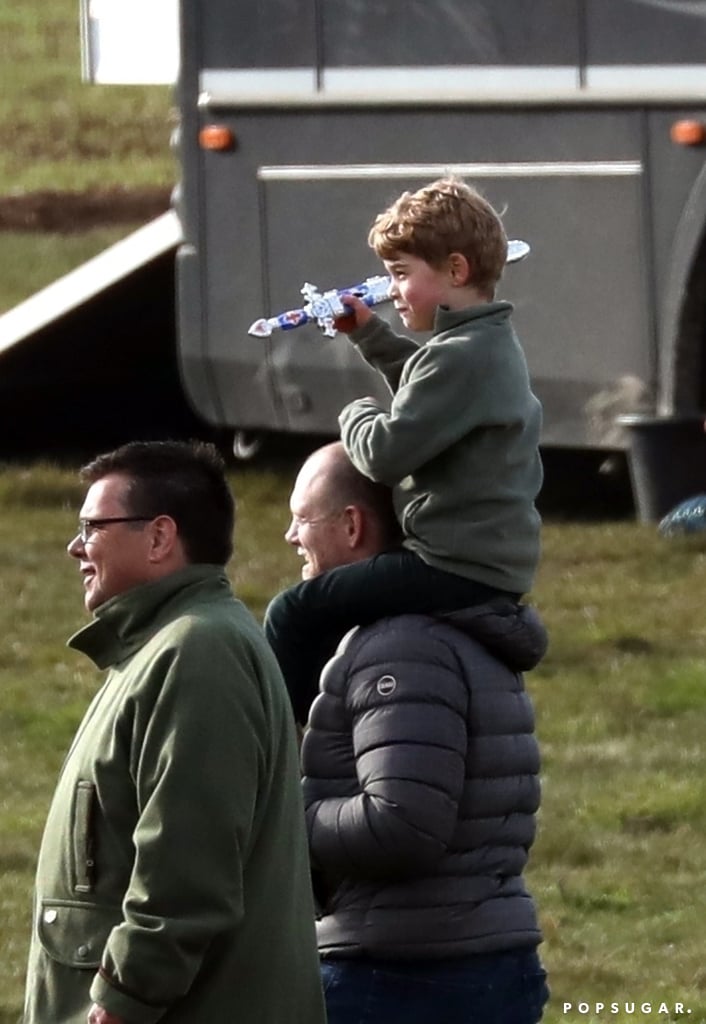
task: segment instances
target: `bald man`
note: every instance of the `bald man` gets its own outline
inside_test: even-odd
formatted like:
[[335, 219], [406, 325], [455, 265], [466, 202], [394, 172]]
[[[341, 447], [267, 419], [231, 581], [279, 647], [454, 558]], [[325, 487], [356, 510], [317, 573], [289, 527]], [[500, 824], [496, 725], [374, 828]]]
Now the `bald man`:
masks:
[[[329, 1024], [429, 1024], [440, 1019], [456, 1024], [478, 1019], [487, 1024], [537, 1024], [549, 991], [536, 946], [542, 941], [534, 903], [524, 884], [523, 871], [534, 836], [539, 796], [539, 758], [532, 707], [521, 672], [535, 665], [545, 650], [546, 635], [534, 611], [505, 599], [444, 615], [396, 615], [350, 631], [342, 641], [334, 627], [325, 637], [327, 664], [320, 678], [292, 696], [301, 722], [309, 716], [302, 746], [303, 789], [310, 852], [319, 906], [317, 936]], [[312, 594], [310, 607], [327, 613], [327, 594], [344, 573], [365, 568], [383, 551], [398, 552], [400, 539], [388, 491], [357, 472], [340, 443], [313, 452], [298, 474], [290, 500], [292, 519], [285, 538], [303, 556], [302, 581], [293, 591]]]

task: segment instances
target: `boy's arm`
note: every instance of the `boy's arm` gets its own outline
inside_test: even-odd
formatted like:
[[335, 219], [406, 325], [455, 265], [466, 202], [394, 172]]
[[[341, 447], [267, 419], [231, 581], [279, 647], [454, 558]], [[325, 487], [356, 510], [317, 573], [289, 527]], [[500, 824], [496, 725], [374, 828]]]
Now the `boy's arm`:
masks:
[[409, 357], [418, 350], [419, 345], [411, 339], [395, 333], [386, 322], [374, 314], [368, 324], [352, 333], [350, 338], [364, 359], [383, 375], [392, 393], [395, 394], [398, 388], [403, 368]]
[[339, 415], [341, 439], [352, 462], [360, 472], [374, 480], [392, 486], [447, 449], [476, 426], [504, 414], [502, 402], [495, 399], [483, 373], [475, 375], [462, 352], [449, 345], [421, 347], [409, 363], [407, 379], [395, 394], [388, 413], [374, 398], [358, 399], [346, 405]]
[[420, 346], [412, 340], [404, 336], [396, 334], [383, 319], [372, 313], [368, 307], [354, 296], [346, 296], [346, 304], [353, 310], [351, 314], [336, 320], [336, 328], [349, 334], [351, 340], [365, 360], [383, 375], [392, 393], [397, 391], [403, 367], [408, 358], [417, 351]]

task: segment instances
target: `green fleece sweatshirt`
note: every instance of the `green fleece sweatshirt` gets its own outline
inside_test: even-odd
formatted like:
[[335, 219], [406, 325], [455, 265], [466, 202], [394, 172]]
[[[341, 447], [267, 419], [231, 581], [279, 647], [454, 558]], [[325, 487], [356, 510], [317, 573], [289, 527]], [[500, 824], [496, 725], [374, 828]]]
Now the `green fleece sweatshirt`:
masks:
[[62, 770], [48, 818], [37, 871], [35, 914], [28, 975], [24, 1024], [84, 1024], [92, 1000], [133, 1024], [224, 1024], [323, 1024], [324, 1018], [293, 720], [279, 670], [256, 622], [234, 595], [222, 569], [198, 564], [110, 599], [96, 611], [96, 619], [68, 641], [109, 673], [81, 723]]
[[506, 591], [524, 593], [531, 589], [540, 551], [540, 519], [534, 503], [543, 481], [539, 445], [542, 406], [531, 391], [526, 361], [510, 322], [512, 307], [508, 302], [493, 302], [458, 311], [437, 309], [434, 337], [423, 346], [394, 333], [377, 315], [350, 336], [366, 360], [383, 374], [394, 396], [388, 412], [372, 399], [359, 399], [346, 406], [339, 417], [342, 441], [353, 463], [364, 475], [392, 486], [395, 508], [405, 535], [405, 543], [431, 565]]

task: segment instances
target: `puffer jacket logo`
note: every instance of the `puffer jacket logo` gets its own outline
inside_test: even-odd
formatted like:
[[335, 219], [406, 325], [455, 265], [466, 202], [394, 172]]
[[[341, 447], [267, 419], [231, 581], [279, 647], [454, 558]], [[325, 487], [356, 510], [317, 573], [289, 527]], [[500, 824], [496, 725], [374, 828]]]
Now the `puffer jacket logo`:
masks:
[[390, 675], [383, 675], [378, 681], [376, 685], [376, 689], [381, 696], [386, 697], [393, 694], [397, 686], [397, 682], [394, 676]]

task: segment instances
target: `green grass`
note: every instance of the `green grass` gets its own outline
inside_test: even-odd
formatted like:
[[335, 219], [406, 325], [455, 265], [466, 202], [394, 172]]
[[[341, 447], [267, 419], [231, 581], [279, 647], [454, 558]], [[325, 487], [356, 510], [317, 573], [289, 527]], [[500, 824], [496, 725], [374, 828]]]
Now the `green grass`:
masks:
[[77, 0], [25, 0], [19, 5], [5, 0], [0, 8], [0, 126], [4, 143], [0, 150], [0, 194], [45, 189], [64, 191], [116, 185], [171, 185], [176, 177], [175, 162], [168, 143], [173, 121], [171, 87], [93, 86], [81, 82], [79, 20]]
[[[544, 559], [534, 597], [549, 627], [552, 641], [546, 661], [527, 680], [535, 701], [543, 759], [543, 803], [528, 878], [540, 909], [545, 938], [542, 954], [550, 973], [552, 1000], [545, 1017], [547, 1024], [684, 1020], [694, 1024], [706, 1021], [706, 896], [703, 885], [706, 820], [706, 745], [706, 643], [700, 597], [706, 592], [706, 540], [660, 540], [653, 528], [628, 522], [582, 525], [547, 523]], [[78, 576], [63, 548], [74, 530], [81, 493], [72, 474], [46, 466], [0, 471], [0, 627], [5, 641], [0, 656], [0, 869], [0, 1024], [14, 1024], [20, 1007], [29, 926], [32, 874], [44, 817], [62, 756], [99, 678], [88, 662], [65, 648], [65, 639], [85, 621]], [[295, 467], [276, 473], [243, 466], [232, 475], [239, 501], [236, 557], [231, 568], [237, 591], [259, 617], [274, 591], [299, 577], [299, 559], [284, 543], [288, 489]], [[578, 1002], [621, 1004], [618, 1014], [577, 1011]], [[681, 1001], [692, 1013], [676, 1016], [671, 1010]], [[624, 1012], [622, 1003], [637, 1002], [636, 1014]], [[641, 1002], [652, 1003], [651, 1014], [640, 1014]], [[657, 1013], [661, 1002], [669, 1004], [670, 1013]], [[574, 1010], [563, 1013], [563, 1002], [574, 1003]]]
[[79, 234], [71, 235], [52, 233], [0, 231], [0, 266], [3, 270], [0, 286], [0, 314], [10, 309], [35, 292], [50, 284], [131, 232], [131, 226], [96, 228]]
[[[171, 187], [178, 178], [178, 167], [169, 142], [175, 121], [172, 87], [96, 86], [81, 82], [79, 12], [77, 0], [23, 0], [22, 4], [0, 3], [0, 131], [4, 142], [0, 149], [0, 197], [46, 190], [59, 193], [136, 186]], [[82, 235], [41, 234], [34, 232], [0, 231], [0, 314], [129, 233], [130, 226], [90, 230]]]
[[546, 937], [544, 954], [552, 975], [553, 1020], [560, 1020], [563, 1003], [634, 1000], [690, 1006], [689, 1020], [706, 1020], [703, 920], [706, 903], [698, 879], [703, 872], [706, 819], [703, 733], [706, 722], [706, 646], [697, 596], [706, 584], [706, 550], [702, 540], [662, 541], [651, 528], [627, 524], [547, 527], [544, 562], [536, 594], [552, 633], [550, 656], [529, 681], [536, 703], [544, 764], [544, 796], [539, 839], [533, 854], [530, 880], [540, 905]]

